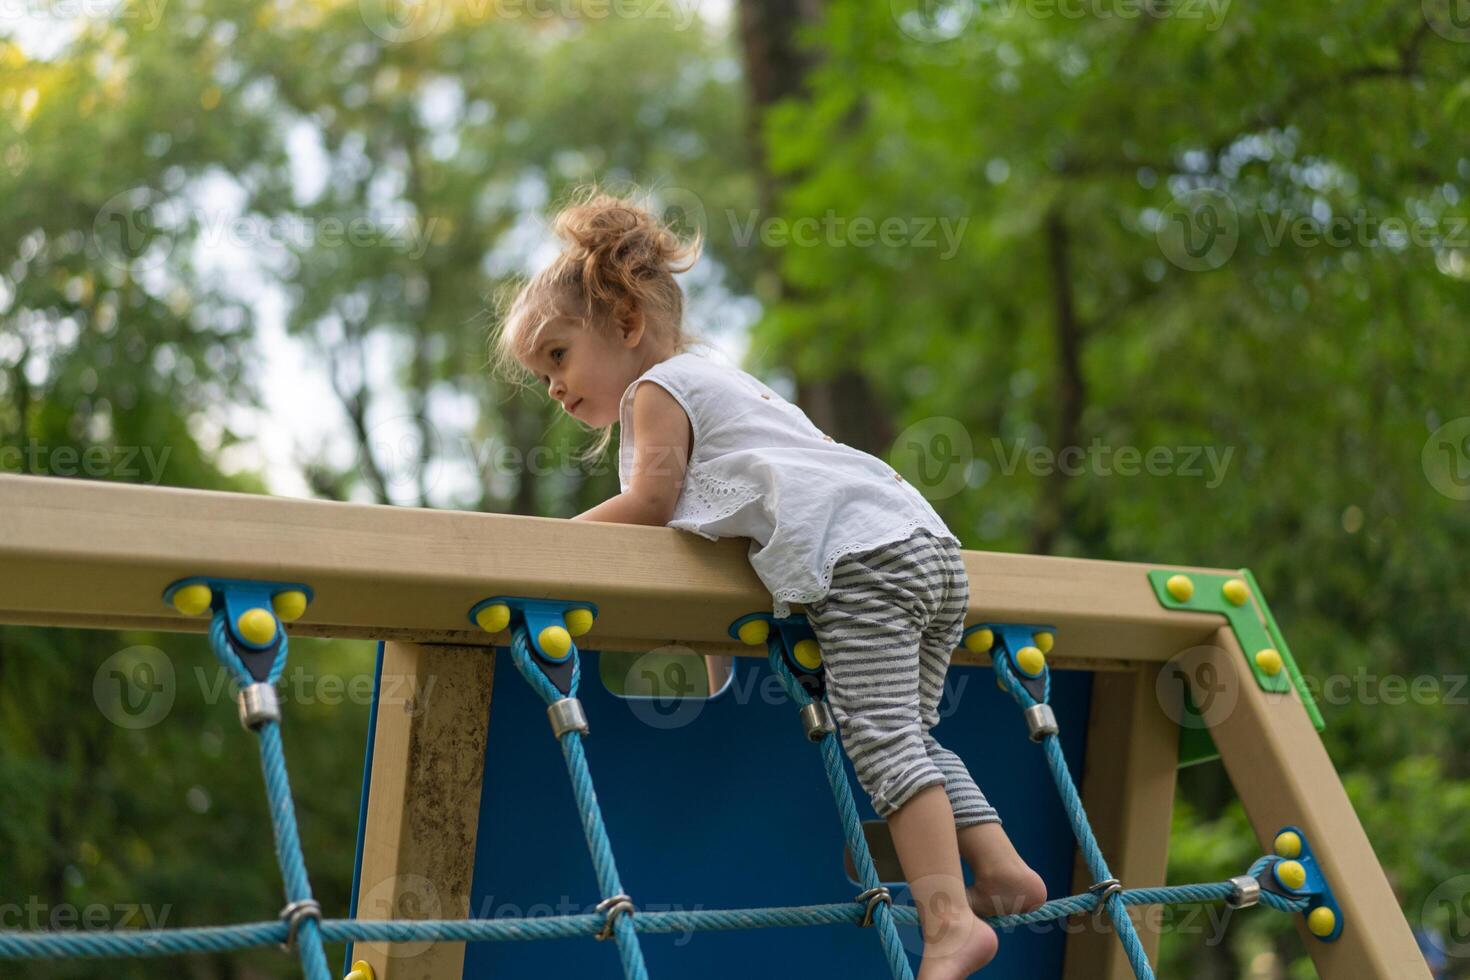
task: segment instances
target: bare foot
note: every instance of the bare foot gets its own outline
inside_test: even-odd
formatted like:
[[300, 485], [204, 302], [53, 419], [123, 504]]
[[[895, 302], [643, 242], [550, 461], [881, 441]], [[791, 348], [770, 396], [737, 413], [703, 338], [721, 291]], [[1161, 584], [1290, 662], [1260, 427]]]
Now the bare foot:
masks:
[[916, 980], [964, 980], [990, 962], [998, 951], [998, 939], [993, 928], [979, 918], [969, 916], [949, 919], [942, 923], [925, 928], [925, 947]]
[[978, 916], [1016, 915], [1034, 910], [1046, 902], [1046, 887], [1040, 876], [1022, 862], [1014, 862], [986, 872], [974, 871], [975, 883], [966, 888], [966, 896], [971, 909]]

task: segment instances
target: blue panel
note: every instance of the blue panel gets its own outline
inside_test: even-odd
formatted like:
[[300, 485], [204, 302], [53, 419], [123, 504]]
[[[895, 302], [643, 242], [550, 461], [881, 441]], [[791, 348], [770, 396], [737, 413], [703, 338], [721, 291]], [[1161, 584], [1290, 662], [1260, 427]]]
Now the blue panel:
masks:
[[[860, 890], [847, 879], [843, 865], [844, 838], [817, 748], [806, 740], [796, 713], [762, 659], [738, 658], [734, 683], [721, 697], [671, 716], [647, 701], [635, 704], [609, 694], [598, 679], [596, 653], [583, 653], [581, 696], [592, 729], [584, 744], [625, 890], [642, 911], [821, 904], [851, 900]], [[553, 738], [544, 708], [506, 655], [497, 662], [470, 914], [483, 918], [591, 913], [600, 898], [560, 748]], [[990, 668], [952, 666], [935, 736], [966, 761], [1024, 859], [1045, 878], [1051, 898], [1068, 895], [1075, 843], [1039, 746], [1028, 741], [1020, 709], [997, 690]], [[881, 980], [888, 976], [875, 931], [851, 925], [640, 936], [652, 977], [746, 980], [758, 971], [777, 977], [805, 975]], [[572, 976], [613, 979], [622, 976], [614, 942], [581, 938], [468, 944], [464, 978]], [[1000, 953], [984, 975], [994, 979], [1059, 977], [1065, 936], [1056, 923], [1001, 934]], [[1079, 783], [1092, 674], [1062, 670], [1052, 674], [1054, 704], [1069, 765]], [[848, 776], [863, 819], [877, 819], [848, 765]], [[920, 943], [916, 927], [902, 929], [916, 968]], [[910, 903], [906, 889], [897, 889], [895, 901]]]

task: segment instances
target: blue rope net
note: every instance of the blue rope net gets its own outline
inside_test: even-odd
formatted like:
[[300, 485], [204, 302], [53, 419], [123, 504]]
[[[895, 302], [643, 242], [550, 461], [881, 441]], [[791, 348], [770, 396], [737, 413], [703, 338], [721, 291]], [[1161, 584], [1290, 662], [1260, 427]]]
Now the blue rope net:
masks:
[[[715, 910], [638, 912], [623, 891], [582, 743], [584, 729], [573, 723], [557, 730], [600, 889], [605, 897], [598, 914], [480, 920], [323, 920], [312, 894], [299, 838], [278, 719], [268, 718], [251, 726], [260, 739], [261, 761], [287, 904], [278, 921], [196, 928], [78, 932], [0, 931], [0, 960], [105, 957], [145, 957], [224, 951], [278, 945], [298, 956], [307, 980], [329, 980], [325, 942], [519, 941], [590, 936], [615, 939], [625, 978], [647, 980], [648, 974], [637, 934], [841, 924], [874, 925], [884, 959], [895, 980], [914, 980], [896, 927], [920, 924], [916, 908], [893, 905], [888, 889], [880, 883], [846, 775], [835, 726], [814, 733], [849, 848], [865, 890], [853, 901], [821, 905]], [[1001, 931], [1104, 909], [1110, 917], [1138, 979], [1151, 980], [1153, 972], [1125, 907], [1133, 905], [1191, 903], [1231, 900], [1237, 886], [1226, 882], [1152, 888], [1096, 890], [1051, 901], [1028, 913], [987, 917], [985, 921]], [[1039, 739], [1089, 870], [1097, 882], [1107, 885], [1111, 878], [1053, 731]], [[534, 656], [524, 623], [513, 628], [510, 652], [517, 669], [549, 706], [575, 699], [580, 678], [580, 661], [573, 647], [569, 691], [565, 694], [549, 680]], [[215, 612], [209, 634], [214, 653], [242, 689], [258, 684], [230, 646], [224, 607]], [[1041, 701], [1035, 699], [1013, 671], [1007, 657], [996, 654], [992, 661], [1001, 684], [1025, 709], [1045, 702], [1050, 688], [1048, 671]], [[773, 634], [768, 649], [772, 670], [801, 709], [815, 703], [782, 660], [779, 637]], [[1259, 903], [1285, 913], [1306, 911], [1310, 899], [1286, 897], [1262, 888]], [[265, 682], [273, 688], [287, 664], [287, 644], [284, 633]], [[1267, 855], [1252, 864], [1251, 878], [1265, 871], [1277, 858]]]

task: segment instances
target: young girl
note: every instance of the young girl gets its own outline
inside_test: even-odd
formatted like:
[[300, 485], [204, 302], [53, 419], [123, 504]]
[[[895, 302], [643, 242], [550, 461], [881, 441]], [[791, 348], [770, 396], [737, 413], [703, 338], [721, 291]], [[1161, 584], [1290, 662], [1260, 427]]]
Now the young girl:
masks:
[[[1030, 911], [1045, 900], [1044, 883], [1020, 858], [961, 760], [932, 737], [948, 663], [963, 631], [970, 589], [958, 542], [923, 496], [885, 462], [822, 434], [803, 412], [750, 374], [692, 353], [693, 340], [682, 331], [683, 296], [671, 273], [687, 271], [699, 255], [700, 239], [687, 246], [640, 205], [590, 189], [559, 214], [553, 228], [567, 247], [514, 296], [493, 344], [495, 366], [513, 378], [532, 377], [577, 420], [602, 432], [594, 454], [610, 445], [612, 423], [620, 422], [619, 480], [622, 492], [575, 519], [675, 527], [709, 538], [749, 537], [751, 565], [771, 592], [775, 617], [789, 616], [791, 602], [801, 603], [822, 651], [828, 701], [848, 756], [877, 813], [886, 819], [921, 921], [925, 947], [918, 980], [968, 977], [995, 956], [998, 938], [980, 916]], [[975, 884], [965, 888], [960, 856], [971, 866]]]

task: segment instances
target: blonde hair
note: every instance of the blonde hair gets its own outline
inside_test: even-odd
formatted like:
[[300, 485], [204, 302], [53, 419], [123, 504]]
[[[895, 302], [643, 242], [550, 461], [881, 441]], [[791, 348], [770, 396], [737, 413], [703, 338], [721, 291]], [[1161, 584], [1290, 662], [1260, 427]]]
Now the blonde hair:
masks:
[[[527, 281], [514, 281], [502, 292], [497, 326], [491, 329], [490, 358], [493, 373], [519, 387], [540, 384], [535, 374], [521, 363], [536, 347], [547, 326], [555, 320], [572, 320], [578, 328], [609, 335], [634, 312], [643, 313], [645, 334], [679, 353], [702, 341], [683, 330], [684, 296], [672, 274], [690, 270], [702, 251], [702, 234], [686, 244], [644, 204], [605, 192], [593, 184], [575, 189], [552, 223], [552, 232], [566, 243], [559, 255], [545, 268]], [[582, 459], [599, 458], [612, 440], [611, 424], [599, 429], [600, 437]]]

